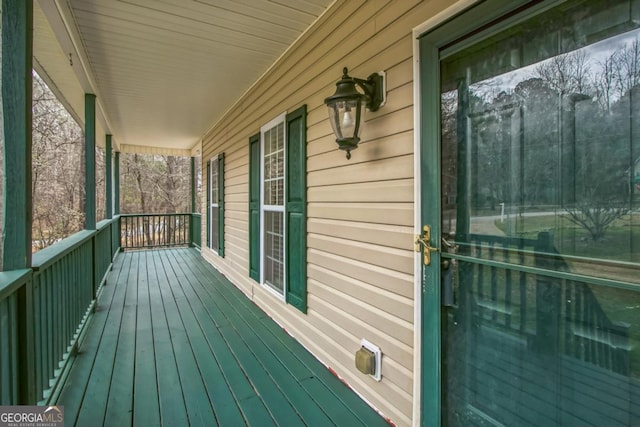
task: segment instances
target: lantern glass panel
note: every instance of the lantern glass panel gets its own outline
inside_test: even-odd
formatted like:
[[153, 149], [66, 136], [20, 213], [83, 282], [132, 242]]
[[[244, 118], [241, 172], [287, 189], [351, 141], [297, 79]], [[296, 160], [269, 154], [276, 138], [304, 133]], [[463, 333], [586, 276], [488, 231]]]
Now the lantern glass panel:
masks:
[[341, 100], [331, 104], [328, 107], [330, 120], [332, 127], [337, 139], [345, 139], [357, 137], [357, 132], [359, 128], [358, 121], [361, 115], [359, 110], [362, 106], [360, 98], [353, 100]]

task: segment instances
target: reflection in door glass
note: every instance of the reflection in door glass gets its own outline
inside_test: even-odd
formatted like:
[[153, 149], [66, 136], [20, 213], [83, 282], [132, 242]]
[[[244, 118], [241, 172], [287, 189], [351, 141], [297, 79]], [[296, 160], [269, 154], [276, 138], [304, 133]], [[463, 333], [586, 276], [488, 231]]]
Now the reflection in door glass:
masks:
[[448, 422], [452, 425], [572, 425], [581, 426], [640, 425], [640, 28], [640, 5], [635, 1], [568, 1], [489, 38], [441, 51], [441, 115], [442, 233], [458, 245], [449, 267], [454, 270], [455, 307], [444, 313], [445, 363], [444, 397]]

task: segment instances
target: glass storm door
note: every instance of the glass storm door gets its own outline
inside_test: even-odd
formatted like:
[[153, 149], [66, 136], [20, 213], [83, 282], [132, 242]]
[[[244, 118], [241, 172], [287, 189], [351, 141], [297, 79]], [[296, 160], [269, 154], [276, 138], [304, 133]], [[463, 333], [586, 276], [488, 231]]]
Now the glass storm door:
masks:
[[485, 1], [421, 37], [422, 139], [422, 221], [431, 227], [431, 237], [422, 246], [432, 246], [431, 264], [423, 266], [422, 417], [424, 425], [475, 426], [640, 426], [640, 0], [551, 2]]

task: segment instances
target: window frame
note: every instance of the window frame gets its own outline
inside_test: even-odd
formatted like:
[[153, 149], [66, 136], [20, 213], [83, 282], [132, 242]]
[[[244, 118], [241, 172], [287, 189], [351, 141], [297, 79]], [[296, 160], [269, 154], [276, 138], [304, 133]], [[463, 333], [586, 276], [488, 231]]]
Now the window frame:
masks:
[[[224, 153], [220, 153], [211, 157], [208, 162], [207, 173], [207, 231], [207, 247], [219, 256], [224, 258], [224, 169]], [[216, 222], [217, 240], [214, 242], [213, 236], [214, 228], [212, 219], [214, 218], [213, 212], [213, 208], [217, 209], [215, 214]], [[216, 172], [216, 178], [215, 187], [213, 182], [214, 168]], [[214, 189], [217, 196], [214, 201]]]
[[[209, 170], [209, 174], [207, 178], [208, 182], [208, 188], [209, 202], [207, 208], [207, 212], [210, 218], [208, 231], [209, 243], [208, 247], [218, 255], [219, 239], [219, 233], [215, 243], [213, 239], [213, 209], [214, 207], [219, 209], [219, 185], [217, 179], [219, 179], [219, 172], [218, 155], [212, 156], [209, 161], [210, 165]], [[213, 183], [214, 167], [216, 171], [216, 184], [215, 188], [216, 192], [216, 197], [214, 203], [214, 187]], [[218, 215], [216, 211], [216, 218]]]
[[[260, 187], [259, 191], [260, 209], [260, 284], [266, 289], [282, 301], [286, 301], [287, 288], [286, 265], [287, 248], [286, 243], [286, 205], [287, 183], [287, 130], [286, 122], [287, 112], [285, 111], [264, 125], [260, 129]], [[283, 134], [282, 159], [283, 165], [282, 176], [283, 184], [282, 205], [265, 205], [265, 133], [281, 125]], [[267, 283], [265, 279], [265, 267], [266, 263], [265, 258], [265, 212], [277, 212], [281, 213], [282, 219], [282, 245], [281, 249], [282, 269], [282, 291], [280, 292], [273, 286]]]

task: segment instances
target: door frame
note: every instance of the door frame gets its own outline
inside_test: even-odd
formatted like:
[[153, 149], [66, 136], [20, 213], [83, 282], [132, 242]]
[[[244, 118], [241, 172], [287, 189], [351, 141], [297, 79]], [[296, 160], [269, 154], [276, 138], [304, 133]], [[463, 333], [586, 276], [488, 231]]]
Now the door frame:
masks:
[[[440, 159], [440, 144], [428, 144], [423, 148], [422, 140], [439, 141], [440, 128], [438, 120], [432, 119], [439, 116], [439, 104], [434, 102], [428, 103], [426, 94], [430, 91], [439, 91], [439, 59], [438, 48], [456, 40], [474, 30], [490, 23], [495, 19], [532, 1], [526, 0], [459, 0], [416, 27], [412, 30], [413, 48], [414, 152], [414, 235], [421, 235], [426, 216], [432, 217], [432, 242], [440, 242], [440, 196], [426, 200], [421, 196], [428, 188], [440, 190], [440, 168], [429, 167], [435, 159]], [[440, 427], [442, 418], [441, 405], [441, 322], [440, 286], [427, 286], [428, 282], [439, 283], [440, 269], [423, 269], [422, 252], [414, 252], [414, 346], [413, 425]], [[431, 32], [429, 43], [433, 48], [423, 50], [421, 38]], [[436, 252], [432, 257], [431, 264], [440, 265], [440, 255]], [[426, 70], [431, 71], [426, 78], [421, 77]]]
[[[423, 110], [422, 101], [423, 85], [421, 81], [422, 65], [427, 58], [422, 58], [420, 50], [420, 37], [452, 18], [460, 14], [482, 0], [460, 0], [425, 21], [413, 29], [412, 34], [413, 63], [414, 151], [414, 235], [421, 235], [422, 221], [422, 199], [423, 180], [422, 167], [424, 154], [421, 145], [423, 134], [427, 131], [422, 129], [422, 120]], [[429, 356], [437, 358], [429, 363], [439, 363], [440, 359], [439, 343], [439, 330], [436, 338], [431, 334], [425, 338], [423, 328], [425, 311], [423, 298], [422, 261], [422, 256], [421, 252], [414, 252], [414, 326], [413, 401], [413, 425], [440, 425], [440, 413], [439, 409], [440, 401], [440, 386], [435, 391], [437, 398], [432, 404], [423, 405], [423, 388], [427, 386], [426, 382], [423, 377], [423, 367], [425, 363], [423, 359], [423, 345], [431, 344], [436, 353]], [[435, 408], [439, 416], [422, 418], [423, 413], [430, 413]], [[439, 329], [439, 318], [437, 327], [433, 329]]]

